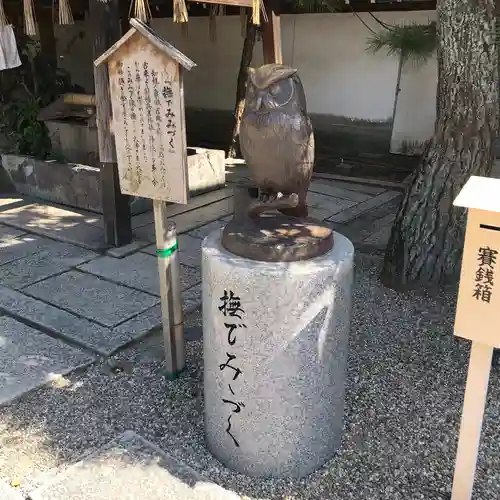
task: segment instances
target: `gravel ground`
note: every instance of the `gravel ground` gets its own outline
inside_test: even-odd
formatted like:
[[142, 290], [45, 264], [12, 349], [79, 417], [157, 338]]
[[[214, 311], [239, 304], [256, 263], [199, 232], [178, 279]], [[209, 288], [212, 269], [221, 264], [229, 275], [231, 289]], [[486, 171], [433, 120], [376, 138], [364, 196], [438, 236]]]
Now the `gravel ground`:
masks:
[[[161, 367], [162, 351], [161, 336], [157, 334], [115, 357], [121, 369], [113, 371], [105, 361], [70, 377], [68, 382], [32, 392], [21, 401], [0, 410], [0, 479], [19, 479], [25, 492], [35, 486], [51, 468], [61, 467], [102, 445], [127, 429], [131, 429], [191, 466], [213, 481], [251, 499], [411, 500], [449, 499], [469, 349], [468, 342], [455, 340], [451, 336], [455, 301], [453, 292], [444, 292], [433, 298], [421, 295], [401, 295], [385, 289], [378, 282], [379, 257], [357, 256], [348, 372], [345, 428], [341, 448], [335, 458], [319, 471], [303, 480], [254, 480], [229, 471], [209, 454], [203, 441], [202, 346], [200, 340], [187, 343], [188, 370], [177, 382], [164, 380]], [[490, 500], [500, 497], [500, 453], [497, 426], [500, 418], [499, 373], [494, 369], [490, 379], [490, 390], [479, 460], [474, 500]], [[188, 317], [188, 324], [200, 324], [200, 312]]]

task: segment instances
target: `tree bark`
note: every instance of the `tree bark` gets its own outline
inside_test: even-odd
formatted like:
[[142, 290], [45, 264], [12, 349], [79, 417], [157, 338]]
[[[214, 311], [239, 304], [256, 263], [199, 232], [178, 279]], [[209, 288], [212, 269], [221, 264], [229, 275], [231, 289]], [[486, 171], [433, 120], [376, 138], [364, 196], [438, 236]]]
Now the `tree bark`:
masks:
[[228, 153], [228, 158], [235, 158], [240, 155], [239, 144], [239, 136], [241, 120], [244, 110], [246, 85], [248, 69], [252, 60], [256, 37], [258, 27], [252, 23], [251, 16], [247, 15], [246, 32], [242, 52], [237, 83], [236, 102], [234, 113], [234, 124], [230, 147]]
[[386, 252], [381, 279], [386, 286], [399, 290], [423, 286], [439, 285], [458, 279], [466, 220], [466, 211], [451, 205], [470, 175], [489, 176], [493, 161], [493, 146], [498, 126], [498, 60], [494, 36], [495, 26], [495, 0], [437, 0], [438, 27], [438, 109], [434, 136], [412, 178], [396, 217]]

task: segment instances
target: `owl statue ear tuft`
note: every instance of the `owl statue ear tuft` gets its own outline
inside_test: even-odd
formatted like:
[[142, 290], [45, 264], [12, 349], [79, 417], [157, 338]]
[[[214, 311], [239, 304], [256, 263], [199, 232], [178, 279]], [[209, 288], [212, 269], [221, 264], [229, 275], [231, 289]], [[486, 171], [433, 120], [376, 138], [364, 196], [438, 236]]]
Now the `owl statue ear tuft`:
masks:
[[268, 64], [261, 67], [254, 71], [252, 76], [253, 80], [252, 81], [257, 88], [262, 89], [268, 88], [275, 83], [292, 77], [297, 71], [297, 70], [289, 66], [278, 64]]
[[247, 69], [247, 74], [248, 80], [249, 80], [255, 85], [256, 82], [255, 81], [256, 72], [255, 68], [251, 67], [250, 67], [248, 68]]

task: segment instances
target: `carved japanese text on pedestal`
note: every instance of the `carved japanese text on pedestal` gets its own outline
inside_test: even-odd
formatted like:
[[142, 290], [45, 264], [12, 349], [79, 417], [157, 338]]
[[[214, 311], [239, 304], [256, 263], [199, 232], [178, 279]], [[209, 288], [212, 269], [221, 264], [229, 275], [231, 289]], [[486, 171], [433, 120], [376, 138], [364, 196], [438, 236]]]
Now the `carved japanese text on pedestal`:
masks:
[[[245, 404], [241, 399], [238, 388], [238, 377], [243, 374], [239, 366], [240, 361], [235, 354], [231, 353], [231, 347], [236, 344], [238, 330], [247, 328], [242, 320], [245, 312], [241, 306], [241, 300], [239, 296], [236, 296], [232, 290], [224, 290], [224, 294], [220, 298], [221, 305], [217, 308], [225, 318], [224, 326], [227, 331], [227, 342], [228, 346], [224, 356], [224, 362], [219, 365], [220, 372], [226, 369], [232, 372], [227, 385], [227, 392], [226, 396], [222, 398], [222, 403], [228, 406], [229, 414], [227, 418], [227, 424], [225, 428], [225, 433], [229, 436], [236, 447], [240, 446], [237, 436], [237, 423], [231, 419], [237, 420], [237, 415], [245, 408]], [[241, 343], [242, 338], [238, 339]]]
[[188, 184], [182, 70], [193, 68], [195, 64], [138, 20], [132, 19], [130, 31], [94, 63], [97, 65], [107, 61], [108, 65], [113, 118], [112, 129], [115, 139], [121, 193], [152, 199], [178, 203], [188, 203]]

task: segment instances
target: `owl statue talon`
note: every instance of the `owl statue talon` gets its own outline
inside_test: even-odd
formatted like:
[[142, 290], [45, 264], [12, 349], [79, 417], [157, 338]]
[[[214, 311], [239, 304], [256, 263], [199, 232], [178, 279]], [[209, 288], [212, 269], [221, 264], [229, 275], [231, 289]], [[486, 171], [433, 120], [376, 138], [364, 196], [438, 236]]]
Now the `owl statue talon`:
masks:
[[299, 205], [299, 196], [295, 193], [291, 193], [293, 194], [287, 196], [283, 195], [280, 197], [274, 197], [274, 199], [265, 202], [258, 200], [252, 203], [249, 208], [248, 213], [249, 217], [252, 218], [258, 217], [265, 212], [285, 210], [286, 209], [293, 209]]
[[259, 197], [259, 201], [263, 203], [267, 203], [272, 200], [272, 194], [271, 194], [267, 192], [261, 192]]

